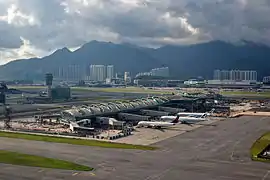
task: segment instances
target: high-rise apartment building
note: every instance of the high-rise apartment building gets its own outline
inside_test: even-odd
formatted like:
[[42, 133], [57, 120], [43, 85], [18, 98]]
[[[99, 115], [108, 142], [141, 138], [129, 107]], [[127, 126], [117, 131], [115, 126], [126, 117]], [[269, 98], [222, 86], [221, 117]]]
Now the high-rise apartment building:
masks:
[[230, 71], [226, 70], [215, 70], [214, 73], [214, 80], [230, 80]]
[[97, 81], [102, 82], [106, 80], [110, 80], [114, 78], [114, 66], [112, 65], [104, 66], [106, 65], [90, 65], [90, 75], [89, 73], [90, 80], [95, 81]]
[[214, 72], [213, 79], [216, 80], [221, 80], [221, 70], [214, 70]]
[[78, 81], [76, 80], [81, 80], [81, 79], [83, 75], [83, 71], [82, 71], [80, 66], [78, 65], [69, 65], [68, 68], [68, 78], [69, 80], [73, 80]]
[[66, 65], [68, 66], [60, 67], [58, 68], [57, 72], [54, 72], [54, 76], [58, 79], [70, 81], [77, 81], [82, 79], [84, 75], [84, 70], [83, 72], [80, 66], [81, 65]]
[[112, 65], [108, 65], [106, 69], [107, 69], [106, 72], [106, 78], [109, 79], [113, 79], [114, 77], [114, 66]]
[[130, 83], [131, 81], [130, 73], [129, 72], [125, 72], [124, 75], [124, 82], [126, 83]]
[[264, 84], [268, 84], [269, 86], [270, 82], [270, 76], [267, 76], [263, 77], [263, 82]]
[[106, 77], [106, 66], [102, 65], [90, 65], [90, 80], [95, 81], [100, 81], [98, 82], [105, 81]]
[[215, 70], [214, 73], [214, 80], [223, 80], [240, 81], [257, 81], [257, 72], [252, 70]]

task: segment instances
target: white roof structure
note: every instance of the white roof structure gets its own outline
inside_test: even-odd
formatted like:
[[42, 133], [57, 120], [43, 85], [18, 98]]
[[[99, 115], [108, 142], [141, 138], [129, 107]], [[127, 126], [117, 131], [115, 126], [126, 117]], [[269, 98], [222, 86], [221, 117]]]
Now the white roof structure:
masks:
[[113, 126], [120, 126], [124, 125], [125, 122], [123, 121], [119, 121], [114, 118], [104, 117], [99, 117], [97, 118], [98, 122], [101, 122], [102, 120], [103, 124], [107, 124]]
[[125, 102], [113, 102], [96, 104], [86, 105], [75, 107], [70, 108], [72, 109], [62, 111], [62, 118], [71, 121], [76, 121], [77, 118], [86, 118], [92, 116], [96, 116], [108, 113], [115, 113], [120, 112], [125, 110], [129, 110], [139, 108], [143, 108], [151, 106], [159, 105], [169, 101], [167, 98], [163, 97], [147, 97], [149, 98], [137, 99]]

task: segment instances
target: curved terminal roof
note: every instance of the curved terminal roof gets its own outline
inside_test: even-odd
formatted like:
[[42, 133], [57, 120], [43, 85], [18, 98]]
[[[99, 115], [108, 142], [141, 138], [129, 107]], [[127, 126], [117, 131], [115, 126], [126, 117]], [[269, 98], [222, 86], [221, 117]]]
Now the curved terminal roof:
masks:
[[71, 119], [82, 118], [87, 117], [104, 114], [107, 113], [115, 113], [121, 111], [132, 109], [150, 107], [148, 106], [153, 106], [165, 103], [165, 102], [169, 101], [167, 98], [163, 97], [147, 97], [149, 98], [137, 99], [133, 100], [124, 102], [113, 102], [96, 104], [86, 105], [75, 107], [70, 108], [72, 109], [62, 111], [62, 117], [64, 118]]

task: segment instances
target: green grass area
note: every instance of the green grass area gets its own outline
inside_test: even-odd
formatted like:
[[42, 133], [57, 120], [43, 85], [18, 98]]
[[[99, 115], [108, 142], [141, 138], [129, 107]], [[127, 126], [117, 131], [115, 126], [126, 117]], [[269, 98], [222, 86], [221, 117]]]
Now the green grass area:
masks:
[[90, 171], [94, 169], [92, 168], [66, 161], [51, 158], [47, 158], [39, 156], [24, 154], [19, 153], [17, 152], [13, 152], [2, 150], [0, 150], [0, 163], [2, 163], [16, 165], [28, 166], [35, 167], [49, 168], [56, 169], [72, 170], [81, 171]]
[[268, 132], [264, 134], [257, 140], [256, 141], [252, 146], [250, 150], [251, 156], [253, 160], [263, 161], [266, 162], [270, 162], [270, 160], [262, 159], [257, 157], [257, 155], [263, 151], [270, 143], [270, 132]]
[[20, 89], [22, 90], [31, 89], [45, 89], [48, 87], [44, 86], [8, 86], [8, 88], [13, 88], [21, 90]]
[[[136, 87], [132, 87], [122, 88], [123, 87], [117, 88], [102, 88], [84, 87], [72, 87], [71, 89], [75, 91], [88, 91], [99, 92], [124, 93], [142, 93], [159, 94], [169, 94], [173, 93], [171, 91], [161, 90], [148, 89]], [[39, 90], [46, 89], [46, 86], [9, 86], [9, 88], [13, 88], [21, 90]]]
[[225, 91], [220, 93], [223, 95], [241, 95], [245, 96], [243, 95], [251, 96], [255, 96], [266, 97], [270, 97], [270, 92], [258, 92], [242, 91]]
[[0, 137], [13, 138], [30, 140], [41, 141], [57, 143], [63, 143], [76, 145], [93, 146], [106, 148], [110, 148], [129, 149], [150, 150], [154, 150], [158, 148], [150, 146], [137, 145], [127, 144], [110, 142], [93, 140], [80, 139], [61, 137], [50, 136], [42, 135], [28, 134], [24, 133], [6, 132], [0, 131]]
[[99, 92], [103, 92], [120, 93], [141, 93], [158, 94], [170, 94], [173, 92], [168, 91], [148, 89], [134, 87], [120, 88], [98, 88], [82, 87], [74, 87], [71, 89], [78, 91], [88, 91]]
[[89, 100], [106, 100], [112, 98], [110, 97], [103, 96], [100, 96], [96, 97], [92, 97], [86, 98]]

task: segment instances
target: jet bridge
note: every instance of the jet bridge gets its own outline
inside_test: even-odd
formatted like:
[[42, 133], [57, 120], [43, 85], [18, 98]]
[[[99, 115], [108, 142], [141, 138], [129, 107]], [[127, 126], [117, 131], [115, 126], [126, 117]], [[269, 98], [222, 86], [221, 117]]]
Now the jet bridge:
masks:
[[186, 109], [176, 108], [167, 107], [163, 106], [159, 106], [158, 109], [159, 111], [163, 111], [175, 114], [181, 112], [185, 112]]
[[121, 121], [136, 121], [134, 122], [141, 121], [147, 121], [152, 117], [150, 116], [144, 116], [135, 114], [123, 113], [119, 113], [118, 116]]
[[150, 116], [154, 117], [163, 116], [167, 116], [171, 113], [167, 112], [161, 111], [148, 110], [142, 109], [141, 111], [142, 115]]

